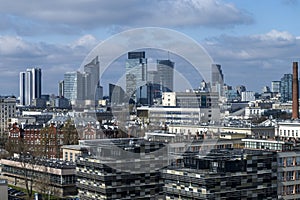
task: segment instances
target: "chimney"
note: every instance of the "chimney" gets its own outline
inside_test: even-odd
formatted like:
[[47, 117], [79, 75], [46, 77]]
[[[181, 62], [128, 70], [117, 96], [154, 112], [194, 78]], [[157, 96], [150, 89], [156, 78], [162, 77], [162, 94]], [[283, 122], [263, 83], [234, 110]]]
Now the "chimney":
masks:
[[299, 100], [298, 87], [298, 62], [293, 62], [293, 74], [292, 91], [292, 119], [298, 119], [299, 117], [299, 105], [298, 98]]

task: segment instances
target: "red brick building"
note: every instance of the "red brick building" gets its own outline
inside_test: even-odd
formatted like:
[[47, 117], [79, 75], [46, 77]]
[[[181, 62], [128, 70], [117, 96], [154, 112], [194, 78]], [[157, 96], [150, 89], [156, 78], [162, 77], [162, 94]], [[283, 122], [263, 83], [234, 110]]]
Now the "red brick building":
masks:
[[13, 125], [9, 132], [9, 136], [7, 146], [7, 150], [11, 153], [22, 153], [29, 152], [33, 155], [40, 156], [47, 158], [62, 158], [62, 152], [59, 148], [63, 145], [63, 141], [64, 135], [61, 126], [50, 125], [45, 127], [42, 125], [25, 125], [23, 129], [16, 124]]

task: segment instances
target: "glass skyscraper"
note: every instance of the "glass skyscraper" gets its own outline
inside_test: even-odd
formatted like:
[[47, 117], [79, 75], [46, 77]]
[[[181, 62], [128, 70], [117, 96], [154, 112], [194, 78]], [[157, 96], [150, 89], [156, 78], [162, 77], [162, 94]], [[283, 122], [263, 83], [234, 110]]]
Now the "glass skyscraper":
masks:
[[135, 96], [136, 94], [136, 90], [141, 87], [147, 83], [147, 60], [145, 57], [145, 53], [146, 52], [143, 51], [139, 52], [129, 52], [128, 54], [128, 58], [126, 62], [126, 92], [128, 96]]
[[281, 79], [280, 89], [281, 99], [282, 102], [291, 101], [292, 101], [292, 83], [293, 75], [291, 74], [284, 74], [284, 75]]
[[42, 74], [40, 68], [31, 68], [33, 69], [28, 69], [24, 72], [20, 72], [20, 104], [23, 105], [28, 106], [32, 105], [32, 100], [34, 99], [41, 98], [41, 86], [42, 88], [41, 79]]
[[68, 72], [64, 74], [64, 97], [70, 100], [71, 101], [79, 100], [83, 100], [84, 92], [84, 87], [83, 76], [80, 72], [76, 71], [78, 72]]
[[159, 78], [159, 79], [161, 86], [162, 92], [169, 92], [173, 91], [174, 83], [174, 62], [173, 62], [169, 60], [157, 60], [157, 70]]

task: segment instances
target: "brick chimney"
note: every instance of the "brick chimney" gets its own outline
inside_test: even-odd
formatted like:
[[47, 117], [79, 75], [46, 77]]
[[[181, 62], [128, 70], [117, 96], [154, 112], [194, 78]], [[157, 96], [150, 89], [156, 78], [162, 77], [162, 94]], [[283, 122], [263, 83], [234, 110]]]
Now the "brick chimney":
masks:
[[292, 119], [298, 119], [299, 117], [299, 105], [298, 98], [299, 100], [298, 87], [298, 62], [293, 62], [293, 74], [292, 91]]

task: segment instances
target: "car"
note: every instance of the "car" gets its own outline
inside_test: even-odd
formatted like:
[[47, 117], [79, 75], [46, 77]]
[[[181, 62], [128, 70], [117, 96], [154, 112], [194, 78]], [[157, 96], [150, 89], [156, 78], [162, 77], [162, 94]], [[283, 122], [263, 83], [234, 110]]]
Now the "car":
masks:
[[10, 195], [12, 195], [18, 192], [19, 192], [19, 191], [15, 189], [11, 189], [9, 192]]
[[14, 196], [24, 196], [25, 194], [25, 193], [21, 191], [16, 193], [15, 192]]

